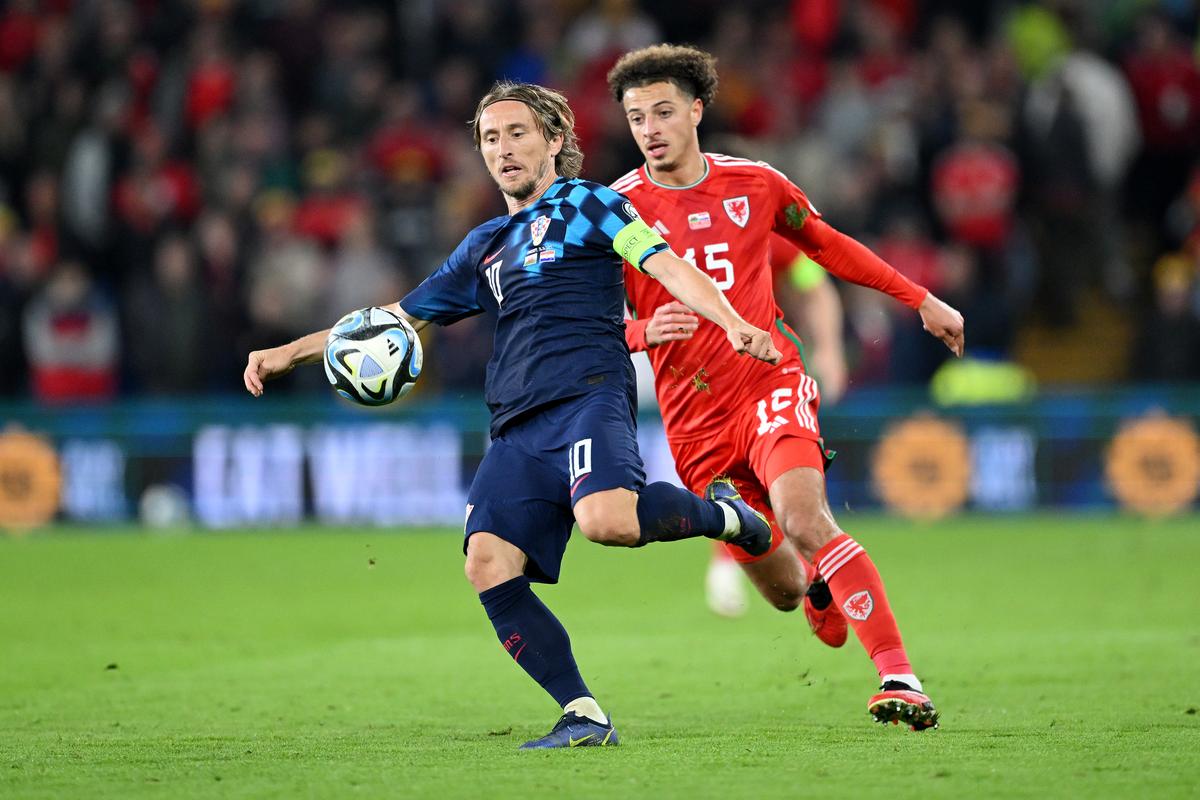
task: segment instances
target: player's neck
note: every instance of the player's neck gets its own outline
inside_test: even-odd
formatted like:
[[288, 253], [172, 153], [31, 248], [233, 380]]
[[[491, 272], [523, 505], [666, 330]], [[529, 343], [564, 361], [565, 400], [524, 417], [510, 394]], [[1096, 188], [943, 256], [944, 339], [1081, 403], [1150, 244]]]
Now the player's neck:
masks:
[[698, 183], [706, 177], [709, 169], [708, 161], [697, 148], [693, 153], [684, 156], [674, 168], [667, 170], [656, 170], [647, 163], [647, 171], [651, 180], [660, 185], [676, 188], [684, 188], [692, 186]]
[[554, 169], [550, 169], [527, 196], [523, 199], [519, 200], [507, 194], [504, 194], [509, 216], [513, 216], [525, 208], [530, 206], [539, 201], [549, 188], [559, 177]]

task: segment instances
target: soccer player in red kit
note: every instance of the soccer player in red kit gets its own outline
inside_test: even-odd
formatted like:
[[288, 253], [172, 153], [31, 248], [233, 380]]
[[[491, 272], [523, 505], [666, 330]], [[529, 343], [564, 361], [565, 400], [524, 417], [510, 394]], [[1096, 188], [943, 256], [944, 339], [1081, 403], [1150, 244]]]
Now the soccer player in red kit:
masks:
[[[805, 346], [804, 360], [806, 371], [816, 379], [823, 405], [835, 404], [845, 392], [847, 378], [847, 367], [843, 342], [843, 308], [839, 293], [823, 269], [782, 236], [774, 233], [770, 238], [770, 263], [774, 278], [774, 293], [785, 318], [791, 318]], [[715, 614], [731, 618], [740, 616], [747, 611], [747, 593], [744, 587], [745, 573], [729, 549], [715, 541], [704, 581], [706, 603]], [[835, 623], [822, 628], [822, 639], [837, 646], [845, 642], [846, 630], [845, 618], [833, 611], [828, 620]], [[675, 304], [663, 313], [694, 315], [683, 304]], [[812, 599], [806, 598], [805, 609], [812, 611]]]
[[826, 459], [818, 424], [819, 393], [814, 379], [805, 372], [800, 341], [785, 323], [774, 298], [768, 252], [771, 233], [784, 236], [833, 275], [887, 293], [919, 313], [925, 328], [959, 356], [963, 348], [963, 319], [958, 312], [900, 274], [859, 243], [828, 225], [799, 188], [768, 164], [701, 152], [696, 128], [717, 87], [714, 57], [690, 46], [657, 45], [625, 54], [607, 76], [646, 163], [612, 184], [683, 257], [708, 273], [739, 313], [752, 324], [771, 331], [776, 348], [785, 355], [778, 366], [742, 361], [727, 355], [723, 334], [713, 325], [677, 310], [664, 290], [626, 268], [626, 292], [635, 321], [626, 324], [630, 350], [647, 350], [656, 375], [656, 392], [677, 471], [687, 487], [699, 492], [717, 475], [729, 475], [747, 502], [762, 510], [771, 509], [778, 524], [772, 548], [762, 557], [733, 553], [763, 596], [783, 611], [797, 608], [815, 586], [804, 609], [818, 637], [837, 646], [838, 613], [852, 626], [880, 675], [881, 687], [867, 705], [877, 722], [906, 722], [916, 731], [936, 726], [938, 714], [910, 664], [879, 573], [865, 550], [836, 524], [825, 496], [824, 471]]

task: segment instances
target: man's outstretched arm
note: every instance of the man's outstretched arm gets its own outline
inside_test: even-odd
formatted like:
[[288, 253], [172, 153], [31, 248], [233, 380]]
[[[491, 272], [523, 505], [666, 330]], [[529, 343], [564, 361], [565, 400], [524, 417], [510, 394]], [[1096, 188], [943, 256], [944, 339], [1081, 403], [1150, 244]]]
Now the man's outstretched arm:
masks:
[[685, 305], [722, 328], [735, 351], [775, 365], [783, 356], [774, 346], [769, 333], [755, 327], [744, 320], [732, 306], [710, 277], [668, 250], [662, 250], [647, 257], [640, 268], [660, 281], [670, 293]]
[[838, 231], [818, 217], [801, 215], [796, 222], [791, 222], [795, 215], [789, 215], [788, 228], [779, 229], [811, 258], [837, 277], [889, 294], [919, 312], [925, 329], [941, 341], [957, 356], [963, 355], [965, 341], [963, 317], [960, 313], [925, 289], [906, 278], [860, 242]]
[[[263, 350], [251, 351], [243, 377], [246, 390], [255, 397], [262, 396], [265, 382], [287, 374], [300, 365], [316, 363], [321, 360], [330, 329], [326, 329], [306, 335], [286, 344]], [[400, 307], [399, 301], [383, 307], [408, 321], [418, 333], [429, 322], [411, 316]]]

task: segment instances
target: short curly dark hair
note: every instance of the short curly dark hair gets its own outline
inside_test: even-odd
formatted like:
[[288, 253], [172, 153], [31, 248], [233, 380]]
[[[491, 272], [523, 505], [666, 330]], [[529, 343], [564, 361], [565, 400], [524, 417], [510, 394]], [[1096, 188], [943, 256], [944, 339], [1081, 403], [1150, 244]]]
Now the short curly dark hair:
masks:
[[664, 81], [673, 83], [689, 96], [699, 98], [706, 108], [712, 102], [716, 94], [718, 82], [715, 57], [700, 49], [686, 45], [659, 44], [632, 51], [621, 57], [607, 75], [608, 84], [616, 100], [621, 103], [627, 89]]

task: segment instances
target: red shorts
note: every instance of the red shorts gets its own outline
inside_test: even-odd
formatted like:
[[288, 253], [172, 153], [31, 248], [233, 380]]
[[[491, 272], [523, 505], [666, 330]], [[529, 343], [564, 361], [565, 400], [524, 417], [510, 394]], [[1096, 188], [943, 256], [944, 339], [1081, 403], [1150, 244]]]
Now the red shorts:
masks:
[[739, 564], [762, 560], [780, 545], [783, 535], [771, 512], [768, 489], [780, 475], [796, 467], [810, 467], [824, 471], [826, 459], [817, 421], [819, 395], [815, 381], [798, 370], [784, 370], [774, 381], [762, 385], [741, 404], [740, 410], [718, 434], [710, 438], [684, 442], [670, 442], [677, 472], [688, 489], [700, 495], [711, 480], [718, 476], [729, 476], [745, 500], [757, 510], [763, 512], [772, 523], [772, 546], [766, 554], [755, 557], [735, 545], [724, 545]]

